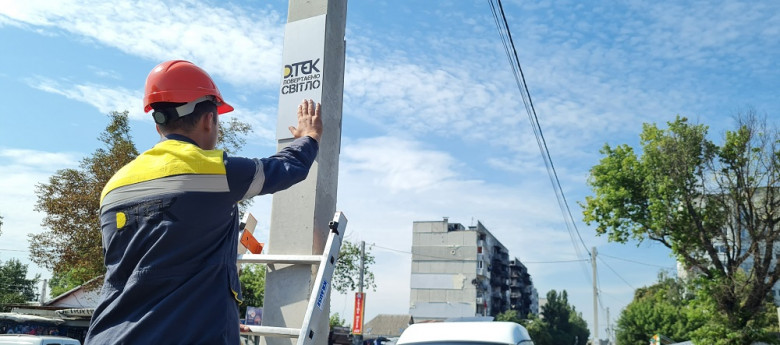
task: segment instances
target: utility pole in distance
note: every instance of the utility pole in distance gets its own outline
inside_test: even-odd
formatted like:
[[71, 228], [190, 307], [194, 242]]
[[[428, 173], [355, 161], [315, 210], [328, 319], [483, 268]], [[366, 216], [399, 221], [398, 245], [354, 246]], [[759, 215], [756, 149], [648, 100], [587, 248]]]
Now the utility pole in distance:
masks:
[[[317, 158], [306, 180], [284, 191], [274, 194], [272, 204], [270, 233], [267, 254], [300, 255], [322, 254], [328, 237], [328, 226], [336, 209], [336, 202], [338, 175], [338, 159], [340, 150], [345, 48], [346, 0], [289, 0], [288, 18], [285, 30], [282, 76], [280, 85], [277, 133], [277, 148], [282, 149], [294, 140], [286, 128], [297, 125], [297, 105], [304, 99], [311, 99], [322, 104], [322, 113], [324, 129]], [[317, 267], [275, 264], [268, 266], [263, 313], [263, 326], [298, 328], [303, 322], [309, 296], [313, 288]], [[295, 343], [295, 339], [263, 337], [263, 343], [269, 345], [290, 345]], [[327, 316], [316, 326], [321, 334], [328, 334], [329, 326]], [[328, 337], [318, 337], [317, 345], [325, 345]], [[323, 306], [328, 309], [330, 291]], [[325, 316], [330, 314], [325, 308]]]
[[353, 335], [353, 345], [361, 345], [363, 342], [363, 326], [364, 322], [363, 318], [365, 307], [365, 296], [363, 293], [364, 269], [365, 255], [365, 241], [361, 241], [360, 271], [359, 278], [359, 286], [358, 297], [355, 302], [360, 304], [360, 306], [355, 308], [355, 313], [360, 315], [354, 315], [353, 320], [353, 330], [360, 330]]
[[596, 261], [597, 255], [597, 251], [596, 247], [592, 247], [592, 260], [593, 292], [593, 305], [594, 327], [593, 325], [594, 333], [594, 340], [593, 344], [599, 344], [598, 329], [598, 298], [597, 275]]

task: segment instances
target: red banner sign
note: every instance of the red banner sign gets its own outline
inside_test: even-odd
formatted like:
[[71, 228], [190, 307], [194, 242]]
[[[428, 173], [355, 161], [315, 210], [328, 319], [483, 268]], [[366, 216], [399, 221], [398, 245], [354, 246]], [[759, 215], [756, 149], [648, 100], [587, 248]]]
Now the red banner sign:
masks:
[[355, 296], [354, 311], [353, 323], [352, 334], [362, 334], [363, 326], [364, 309], [365, 301], [365, 293], [356, 292]]

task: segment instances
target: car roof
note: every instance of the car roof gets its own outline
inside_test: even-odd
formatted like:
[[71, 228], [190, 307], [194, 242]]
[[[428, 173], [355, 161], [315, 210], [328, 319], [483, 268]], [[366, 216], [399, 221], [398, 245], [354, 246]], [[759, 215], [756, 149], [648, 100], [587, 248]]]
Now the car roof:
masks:
[[401, 335], [397, 344], [408, 344], [428, 342], [450, 341], [457, 342], [475, 342], [505, 344], [516, 344], [521, 341], [531, 339], [524, 327], [516, 323], [510, 322], [433, 322], [431, 323], [417, 323], [409, 326]]
[[29, 341], [37, 340], [58, 341], [68, 343], [66, 344], [80, 343], [77, 339], [61, 336], [40, 335], [18, 334], [0, 334], [0, 344], [4, 344], [10, 339], [15, 339], [19, 342], [14, 342], [11, 344], [26, 344], [31, 342]]

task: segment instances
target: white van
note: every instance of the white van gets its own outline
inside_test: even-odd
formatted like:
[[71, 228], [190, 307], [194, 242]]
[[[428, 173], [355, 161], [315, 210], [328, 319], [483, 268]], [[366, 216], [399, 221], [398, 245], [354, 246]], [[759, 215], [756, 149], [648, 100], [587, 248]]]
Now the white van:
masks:
[[430, 323], [416, 323], [409, 326], [401, 335], [396, 344], [401, 345], [411, 344], [420, 345], [534, 345], [526, 329], [517, 323], [509, 322], [432, 322]]
[[73, 338], [58, 336], [44, 336], [20, 334], [0, 334], [0, 345], [81, 345], [79, 341]]

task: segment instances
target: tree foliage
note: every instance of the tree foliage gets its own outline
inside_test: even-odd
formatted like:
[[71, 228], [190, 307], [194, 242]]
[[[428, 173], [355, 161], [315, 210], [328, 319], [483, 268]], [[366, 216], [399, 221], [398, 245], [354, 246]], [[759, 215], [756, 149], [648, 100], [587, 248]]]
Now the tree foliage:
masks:
[[[35, 210], [46, 214], [42, 223], [44, 232], [29, 235], [31, 258], [35, 263], [52, 271], [53, 278], [50, 284], [53, 293], [66, 291], [104, 273], [101, 235], [99, 217], [99, 198], [103, 187], [115, 172], [136, 157], [139, 153], [130, 135], [128, 112], [113, 112], [109, 114], [109, 123], [99, 137], [103, 146], [81, 161], [78, 169], [65, 169], [57, 171], [46, 183], [38, 184], [36, 188], [37, 201]], [[243, 136], [250, 132], [251, 126], [232, 117], [220, 126], [218, 147], [228, 152], [237, 152], [245, 142]]]
[[[348, 241], [344, 241], [340, 249], [339, 258], [333, 276], [333, 288], [342, 293], [356, 290], [359, 282], [360, 256], [360, 247]], [[242, 292], [244, 300], [240, 308], [242, 315], [245, 311], [247, 306], [254, 306], [259, 307], [263, 306], [263, 302], [265, 286], [266, 269], [266, 265], [245, 264], [242, 267], [239, 277], [242, 287]], [[364, 288], [375, 288], [374, 277], [373, 273], [369, 270], [369, 264], [374, 264], [374, 258], [367, 249], [365, 256], [366, 257], [364, 277]]]
[[[54, 279], [51, 284], [52, 290], [60, 291], [72, 288], [72, 284], [80, 284], [104, 273], [99, 215], [99, 197], [104, 185], [117, 170], [137, 156], [138, 152], [131, 138], [127, 112], [112, 112], [109, 116], [109, 124], [99, 138], [105, 147], [97, 149], [91, 156], [82, 159], [78, 169], [65, 169], [57, 171], [46, 183], [38, 184], [36, 188], [37, 201], [35, 210], [45, 213], [42, 225], [45, 232], [29, 235], [31, 258], [35, 263], [52, 271], [55, 278], [60, 278], [67, 274], [68, 279]], [[57, 285], [67, 281], [67, 285]]]
[[0, 311], [5, 312], [10, 311], [9, 304], [19, 304], [35, 300], [36, 296], [36, 285], [39, 279], [39, 274], [31, 279], [27, 279], [27, 265], [23, 264], [18, 259], [10, 259], [4, 263], [0, 263]]
[[576, 311], [575, 307], [569, 304], [567, 291], [563, 290], [560, 294], [556, 290], [552, 290], [547, 293], [547, 304], [542, 307], [542, 318], [530, 313], [527, 318], [521, 318], [517, 311], [511, 310], [501, 313], [496, 316], [496, 321], [506, 321], [515, 322], [523, 325], [528, 331], [535, 344], [540, 345], [572, 344], [581, 345], [586, 345], [590, 334], [586, 323], [580, 314]]
[[[707, 278], [716, 311], [725, 316], [722, 326], [730, 330], [745, 329], [764, 310], [766, 297], [780, 277], [780, 271], [774, 264], [775, 251], [774, 244], [780, 235], [780, 187], [780, 137], [777, 128], [769, 126], [751, 111], [736, 117], [736, 128], [725, 133], [723, 144], [718, 146], [707, 138], [708, 126], [689, 123], [687, 119], [679, 116], [664, 129], [645, 123], [640, 137], [641, 155], [636, 154], [629, 145], [606, 146], [600, 151], [605, 156], [591, 171], [589, 182], [595, 195], [587, 197], [583, 206], [585, 223], [596, 223], [598, 235], [607, 235], [610, 240], [625, 243], [630, 239], [655, 241], [671, 249], [685, 267]], [[737, 276], [744, 268], [751, 279], [741, 280]]]
[[660, 334], [679, 342], [692, 339], [692, 332], [703, 326], [704, 320], [693, 310], [697, 307], [691, 304], [695, 297], [691, 294], [686, 292], [686, 284], [681, 280], [670, 277], [665, 273], [661, 273], [658, 278], [658, 282], [651, 286], [637, 289], [633, 300], [622, 312], [617, 321], [616, 336], [618, 343], [625, 344], [633, 344], [646, 343], [655, 334]]
[[[689, 320], [693, 320], [696, 324], [702, 326], [691, 332], [691, 339], [697, 344], [729, 345], [734, 344], [751, 344], [759, 342], [771, 344], [780, 344], [780, 340], [777, 336], [778, 332], [777, 315], [772, 296], [768, 296], [762, 301], [762, 305], [758, 312], [750, 317], [743, 327], [733, 327], [731, 317], [719, 311], [719, 301], [718, 294], [722, 293], [722, 285], [700, 277], [693, 281], [691, 290], [696, 291], [695, 298], [690, 302], [691, 307], [688, 316]], [[750, 277], [743, 271], [735, 273], [735, 278], [740, 286], [749, 285]], [[744, 314], [738, 318], [747, 318]]]
[[263, 307], [263, 302], [265, 286], [266, 268], [265, 264], [243, 264], [239, 277], [241, 285], [243, 298], [244, 298], [243, 302], [240, 306], [240, 315], [245, 315], [247, 306], [259, 307]]
[[[339, 292], [345, 294], [351, 291], [357, 291], [359, 286], [361, 249], [359, 245], [353, 243], [345, 240], [342, 243], [339, 254], [339, 259], [336, 266], [333, 278], [333, 288]], [[364, 289], [370, 288], [375, 291], [376, 287], [374, 273], [370, 270], [370, 266], [375, 263], [375, 259], [368, 249], [366, 249], [364, 261]]]
[[331, 329], [335, 328], [336, 327], [345, 327], [346, 321], [345, 319], [342, 319], [339, 313], [335, 313], [329, 316], [329, 324]]
[[519, 315], [518, 311], [514, 310], [507, 310], [507, 311], [497, 314], [495, 318], [496, 321], [501, 321], [514, 322], [520, 324], [523, 322], [523, 318]]

